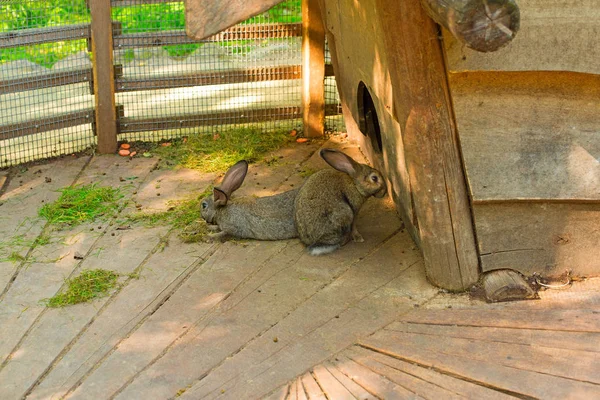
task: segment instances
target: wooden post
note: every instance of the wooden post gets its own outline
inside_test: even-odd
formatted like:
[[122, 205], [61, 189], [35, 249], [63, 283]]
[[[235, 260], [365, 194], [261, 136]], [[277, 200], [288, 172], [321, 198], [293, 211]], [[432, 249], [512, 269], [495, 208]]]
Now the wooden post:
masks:
[[393, 112], [401, 126], [407, 166], [418, 224], [418, 230], [425, 261], [427, 277], [435, 284], [450, 290], [465, 290], [478, 280], [479, 269], [470, 204], [454, 120], [442, 50], [437, 27], [420, 5], [418, 0], [376, 0], [377, 13], [380, 17], [380, 23], [386, 30], [383, 40], [393, 89]]
[[520, 25], [520, 12], [515, 0], [421, 0], [422, 4], [435, 21], [446, 28], [458, 39], [469, 47], [481, 52], [489, 52], [497, 50], [508, 43], [515, 37]]
[[113, 58], [113, 43], [110, 0], [94, 0], [89, 2], [91, 17], [91, 27], [93, 62], [93, 76], [95, 101], [96, 131], [98, 142], [98, 152], [103, 153], [114, 153], [117, 149], [117, 131], [115, 101], [115, 94]]
[[319, 4], [318, 0], [302, 0], [302, 24], [303, 28], [302, 47], [302, 58], [303, 62], [302, 71], [303, 88], [302, 93], [304, 135], [307, 137], [315, 137], [324, 135], [325, 99], [324, 87], [325, 67], [324, 61], [325, 41], [325, 32]]

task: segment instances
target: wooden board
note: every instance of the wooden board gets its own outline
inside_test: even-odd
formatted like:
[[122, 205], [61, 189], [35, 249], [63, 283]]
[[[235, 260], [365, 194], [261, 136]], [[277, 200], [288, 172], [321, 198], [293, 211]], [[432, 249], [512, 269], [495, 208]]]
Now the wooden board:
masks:
[[600, 204], [541, 203], [518, 203], [480, 204], [474, 205], [475, 223], [482, 267], [483, 271], [506, 268], [514, 269], [528, 276], [536, 272], [544, 276], [558, 276], [564, 274], [567, 269], [572, 270], [574, 276], [600, 276], [600, 258], [597, 253], [600, 248]]
[[562, 72], [524, 72], [502, 73], [483, 72], [473, 73], [451, 74], [450, 81], [456, 117], [467, 175], [474, 204], [480, 202], [520, 199], [585, 200], [600, 201], [600, 76]]
[[500, 50], [490, 53], [480, 53], [468, 48], [454, 38], [450, 32], [444, 30], [444, 37], [449, 69], [453, 71], [480, 70], [524, 71], [529, 70], [562, 70], [600, 74], [600, 40], [600, 0], [560, 0], [549, 2], [545, 0], [521, 0], [517, 2], [520, 8], [521, 18], [520, 29], [513, 41]]
[[[466, 188], [446, 88], [446, 75], [435, 26], [417, 1], [405, 2], [378, 0], [355, 2], [345, 0], [339, 2], [321, 1], [327, 35], [348, 131], [367, 153], [375, 166], [384, 169], [391, 183], [391, 189], [398, 208], [409, 229], [418, 239], [424, 253], [429, 277], [434, 283], [450, 289], [462, 290], [478, 279], [476, 254]], [[362, 81], [372, 96], [379, 121], [384, 153], [380, 155], [359, 129], [358, 88]]]

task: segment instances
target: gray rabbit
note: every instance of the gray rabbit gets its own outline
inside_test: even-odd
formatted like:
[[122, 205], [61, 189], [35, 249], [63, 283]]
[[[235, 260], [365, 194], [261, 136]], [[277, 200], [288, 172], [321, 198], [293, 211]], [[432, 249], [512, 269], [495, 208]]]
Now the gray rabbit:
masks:
[[299, 238], [308, 248], [310, 254], [314, 255], [327, 254], [344, 245], [352, 239], [357, 242], [364, 241], [355, 225], [357, 215], [364, 202], [371, 196], [384, 197], [387, 192], [387, 186], [381, 173], [367, 165], [358, 163], [342, 152], [331, 149], [322, 149], [320, 153], [321, 157], [336, 170], [323, 169], [309, 177], [296, 195], [294, 215]]
[[206, 222], [213, 225], [211, 229], [220, 232], [209, 235], [212, 239], [221, 239], [227, 235], [239, 238], [246, 238], [264, 240], [276, 240], [293, 238], [298, 236], [294, 221], [294, 202], [298, 189], [291, 190], [280, 194], [258, 198], [250, 197], [231, 200], [231, 194], [241, 186], [247, 173], [248, 165], [247, 161], [239, 161], [228, 170], [220, 186], [214, 188], [213, 195], [204, 198], [201, 203], [201, 215]]

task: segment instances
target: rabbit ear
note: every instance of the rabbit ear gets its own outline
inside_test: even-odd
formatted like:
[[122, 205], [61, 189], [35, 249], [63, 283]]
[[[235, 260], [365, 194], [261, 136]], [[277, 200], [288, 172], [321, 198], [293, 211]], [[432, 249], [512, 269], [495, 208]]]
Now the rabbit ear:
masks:
[[241, 186], [244, 180], [247, 173], [248, 168], [248, 164], [245, 160], [241, 160], [231, 167], [227, 172], [221, 184], [218, 189], [224, 193], [228, 198], [236, 190]]
[[351, 176], [354, 176], [357, 172], [359, 170], [358, 165], [352, 158], [341, 152], [333, 149], [322, 149], [320, 152], [321, 157], [330, 165], [337, 170], [346, 173]]
[[213, 204], [218, 207], [224, 206], [228, 203], [228, 198], [227, 194], [218, 188], [214, 188], [213, 191]]

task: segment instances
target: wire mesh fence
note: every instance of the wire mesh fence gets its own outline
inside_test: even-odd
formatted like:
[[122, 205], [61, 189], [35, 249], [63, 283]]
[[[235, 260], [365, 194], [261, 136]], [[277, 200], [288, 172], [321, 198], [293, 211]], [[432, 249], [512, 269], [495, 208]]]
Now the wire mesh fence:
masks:
[[[154, 141], [198, 133], [219, 131], [241, 126], [256, 125], [262, 130], [290, 129], [301, 125], [301, 0], [289, 0], [266, 12], [205, 40], [195, 41], [186, 36], [184, 5], [183, 1], [112, 0], [113, 56], [119, 140]], [[95, 145], [92, 58], [90, 40], [90, 13], [85, 0], [6, 0], [0, 2], [0, 167], [80, 151]], [[335, 79], [330, 75], [326, 80], [327, 121], [329, 129], [342, 129]]]

